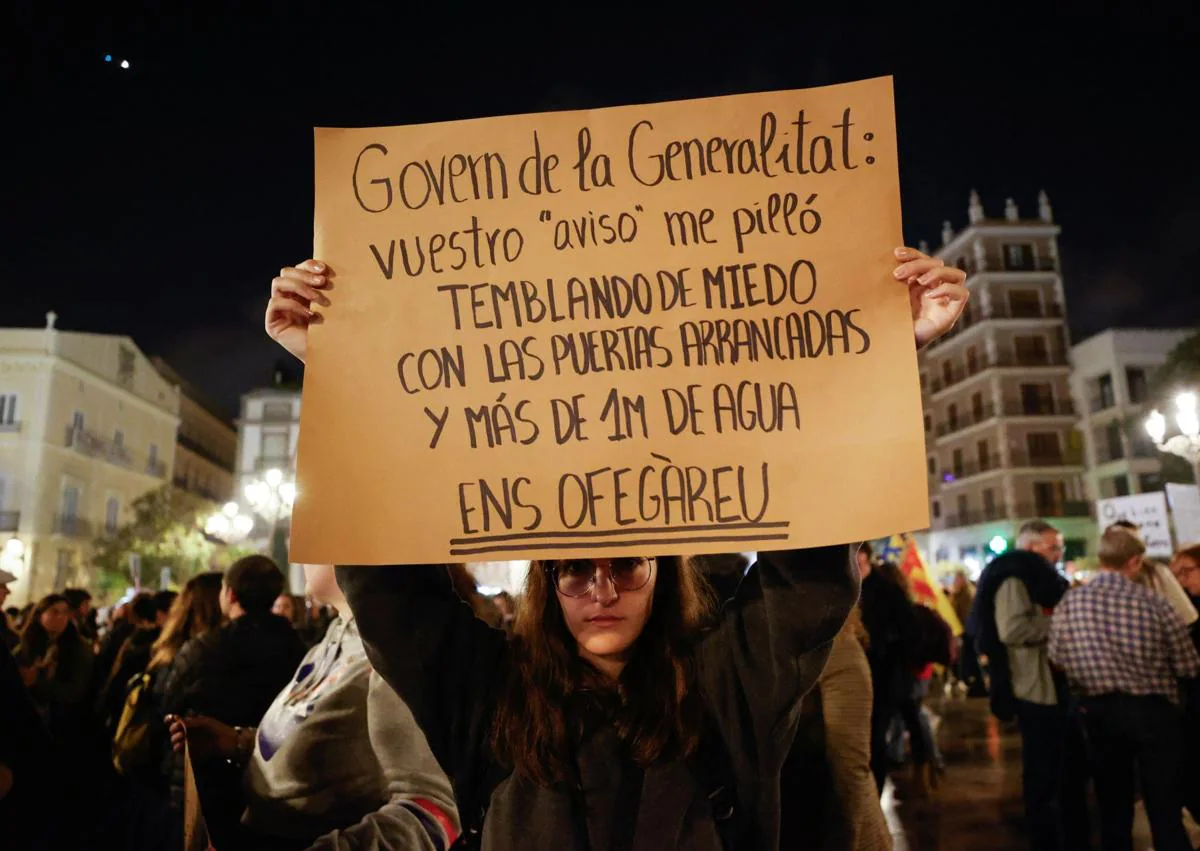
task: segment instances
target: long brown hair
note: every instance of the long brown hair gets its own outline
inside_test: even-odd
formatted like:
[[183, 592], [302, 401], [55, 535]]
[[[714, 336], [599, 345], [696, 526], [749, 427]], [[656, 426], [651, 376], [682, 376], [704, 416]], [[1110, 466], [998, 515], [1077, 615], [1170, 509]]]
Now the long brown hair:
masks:
[[500, 698], [491, 730], [491, 746], [497, 758], [544, 787], [569, 780], [572, 745], [582, 736], [586, 706], [596, 707], [607, 714], [636, 762], [644, 767], [658, 760], [685, 758], [697, 748], [703, 712], [695, 688], [693, 643], [712, 616], [711, 594], [703, 577], [689, 560], [670, 557], [656, 559], [657, 578], [650, 616], [615, 687], [579, 657], [578, 646], [566, 624], [550, 570], [554, 563], [532, 562], [514, 629], [512, 652], [514, 661]]
[[69, 619], [62, 633], [53, 639], [41, 623], [41, 616], [54, 605], [61, 603], [69, 606], [69, 602], [63, 594], [53, 593], [44, 597], [37, 603], [23, 627], [20, 640], [19, 652], [27, 663], [31, 663], [46, 656], [52, 646], [57, 647], [58, 661], [58, 670], [64, 673], [63, 678], [69, 677], [81, 660], [84, 650], [84, 645], [75, 623]]
[[185, 642], [219, 626], [222, 619], [219, 600], [223, 574], [216, 572], [205, 572], [191, 578], [173, 602], [169, 611], [160, 636], [153, 644], [150, 670], [169, 665]]

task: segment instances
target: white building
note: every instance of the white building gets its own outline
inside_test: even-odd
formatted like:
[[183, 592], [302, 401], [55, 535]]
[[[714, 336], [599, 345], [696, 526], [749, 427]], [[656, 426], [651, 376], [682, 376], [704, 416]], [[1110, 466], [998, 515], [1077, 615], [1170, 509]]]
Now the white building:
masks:
[[1170, 350], [1194, 333], [1195, 329], [1149, 330], [1144, 329], [1109, 329], [1072, 347], [1072, 391], [1082, 417], [1079, 427], [1083, 437], [1088, 469], [1086, 476], [1088, 494], [1091, 500], [1162, 490], [1162, 457], [1141, 425], [1147, 411], [1149, 381], [1157, 369], [1164, 365]]
[[131, 519], [130, 505], [140, 496], [170, 481], [180, 409], [179, 395], [128, 337], [56, 330], [56, 316], [50, 312], [45, 329], [0, 328], [0, 554], [0, 565], [19, 577], [13, 591], [16, 605], [70, 585], [89, 587], [94, 583], [89, 564], [95, 540]]
[[1046, 193], [1040, 194], [1037, 218], [1021, 218], [1013, 199], [1006, 200], [1003, 218], [987, 218], [978, 194], [971, 192], [967, 226], [956, 234], [946, 221], [937, 256], [966, 271], [971, 300], [956, 329], [920, 353], [933, 522], [924, 546], [935, 561], [952, 560], [975, 566], [985, 562], [988, 543], [997, 536], [1012, 542], [1022, 521], [1042, 517], [1059, 526], [1068, 542], [1068, 558], [1084, 553], [1095, 534], [1083, 481], [1084, 459], [1075, 426], [1077, 416], [1071, 393], [1067, 334], [1057, 240], [1059, 232]]
[[[269, 470], [279, 470], [285, 481], [294, 482], [296, 469], [296, 452], [300, 421], [301, 392], [299, 388], [283, 385], [281, 376], [277, 374], [277, 386], [252, 391], [242, 396], [240, 415], [237, 422], [238, 438], [234, 498], [248, 515], [254, 513], [245, 495], [247, 485], [263, 480]], [[258, 514], [248, 543], [267, 553], [271, 550], [271, 531], [274, 519]], [[300, 566], [293, 566], [288, 579], [293, 591], [299, 593], [304, 586]], [[279, 527], [286, 530], [290, 527], [290, 514], [280, 514], [278, 521]]]

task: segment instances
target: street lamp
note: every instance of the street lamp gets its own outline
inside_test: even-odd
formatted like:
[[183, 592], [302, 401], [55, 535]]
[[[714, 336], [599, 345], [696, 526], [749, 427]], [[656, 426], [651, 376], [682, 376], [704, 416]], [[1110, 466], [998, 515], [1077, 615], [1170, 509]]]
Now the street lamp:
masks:
[[1180, 433], [1166, 439], [1167, 419], [1160, 411], [1154, 410], [1146, 419], [1144, 423], [1145, 429], [1160, 451], [1177, 455], [1187, 460], [1193, 467], [1196, 477], [1197, 484], [1200, 484], [1200, 414], [1196, 392], [1180, 392], [1175, 398], [1176, 410], [1174, 419]]
[[241, 513], [238, 503], [232, 501], [225, 504], [220, 512], [215, 513], [206, 520], [205, 533], [229, 543], [237, 542], [246, 538], [253, 529], [254, 521], [252, 517]]
[[270, 542], [271, 555], [282, 563], [287, 561], [285, 547], [279, 546], [277, 539], [280, 521], [291, 513], [297, 494], [295, 483], [285, 478], [284, 473], [276, 467], [266, 470], [262, 479], [249, 482], [244, 488], [244, 495], [254, 511], [271, 523]]

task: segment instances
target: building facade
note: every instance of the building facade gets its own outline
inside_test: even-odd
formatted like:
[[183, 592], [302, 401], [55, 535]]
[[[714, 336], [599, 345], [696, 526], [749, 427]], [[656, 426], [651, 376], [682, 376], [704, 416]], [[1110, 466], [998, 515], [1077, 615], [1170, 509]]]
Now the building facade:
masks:
[[1088, 470], [1086, 476], [1087, 492], [1092, 500], [1163, 490], [1162, 457], [1142, 425], [1148, 410], [1150, 381], [1174, 347], [1195, 333], [1195, 329], [1152, 330], [1144, 329], [1109, 329], [1072, 347], [1072, 386], [1075, 402], [1081, 413], [1079, 428], [1083, 438]]
[[170, 481], [180, 409], [179, 393], [157, 371], [129, 337], [57, 330], [52, 312], [44, 329], [0, 329], [0, 538], [5, 568], [19, 577], [13, 593], [18, 604], [70, 585], [91, 586], [94, 578], [88, 565], [96, 540], [130, 519], [130, 506], [138, 497]]
[[967, 226], [956, 234], [947, 221], [936, 256], [966, 271], [971, 301], [954, 331], [927, 347], [920, 355], [932, 521], [925, 546], [935, 561], [952, 560], [976, 569], [986, 561], [989, 543], [1000, 537], [1011, 544], [1022, 521], [1042, 517], [1059, 526], [1068, 542], [1068, 558], [1085, 552], [1095, 535], [1084, 485], [1084, 455], [1075, 427], [1078, 417], [1071, 393], [1068, 337], [1057, 239], [1060, 231], [1045, 193], [1040, 194], [1037, 218], [1022, 218], [1012, 198], [1006, 201], [1003, 218], [987, 218], [977, 192], [971, 192]]
[[154, 357], [152, 363], [164, 379], [180, 390], [180, 424], [177, 437], [172, 473], [172, 479], [176, 487], [219, 505], [231, 500], [234, 495], [234, 469], [237, 457], [238, 436], [234, 426], [215, 412], [215, 406], [205, 400], [200, 392], [160, 358]]

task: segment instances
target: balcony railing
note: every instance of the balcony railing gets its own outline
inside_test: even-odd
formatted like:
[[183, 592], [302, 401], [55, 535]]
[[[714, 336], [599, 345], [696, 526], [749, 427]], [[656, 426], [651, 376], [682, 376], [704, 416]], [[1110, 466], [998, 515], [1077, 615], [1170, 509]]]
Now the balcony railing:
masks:
[[1001, 353], [994, 356], [983, 356], [970, 365], [953, 367], [948, 373], [944, 371], [932, 377], [930, 384], [932, 393], [937, 393], [956, 385], [988, 369], [998, 367], [1056, 367], [1069, 365], [1065, 352], [1055, 351], [1042, 351], [1040, 352], [1021, 352]]
[[941, 480], [942, 484], [948, 484], [977, 475], [1002, 468], [1002, 458], [998, 453], [972, 461], [956, 465], [952, 465], [950, 469], [942, 471]]
[[20, 517], [20, 512], [16, 511], [0, 511], [0, 532], [14, 532], [18, 529]]
[[1031, 258], [1026, 262], [1019, 264], [1011, 264], [1002, 259], [992, 258], [993, 263], [985, 262], [979, 265], [973, 261], [967, 261], [963, 266], [968, 275], [973, 275], [985, 272], [1049, 272], [1058, 270], [1058, 264], [1054, 259], [1046, 257], [1040, 257], [1035, 260]]
[[1004, 401], [1004, 415], [1009, 417], [1050, 416], [1075, 416], [1075, 407], [1072, 401], [1066, 400], [1042, 400], [1036, 401], [1016, 400]]
[[965, 513], [957, 513], [945, 515], [945, 527], [954, 528], [1008, 519], [1009, 515], [1007, 508], [1003, 503], [979, 510], [970, 510]]
[[1082, 466], [1083, 462], [1081, 453], [1075, 452], [1041, 453], [1031, 453], [1024, 451], [1012, 451], [1009, 458], [1009, 466], [1015, 468], [1064, 467]]
[[1082, 501], [1065, 501], [1060, 503], [1042, 504], [1036, 503], [1023, 503], [1016, 506], [1016, 519], [1049, 518], [1083, 518], [1092, 516], [1092, 504]]
[[146, 466], [146, 473], [151, 476], [162, 479], [167, 478], [167, 472], [165, 463], [162, 460], [156, 459], [148, 459]]
[[106, 448], [105, 453], [105, 458], [109, 463], [130, 468], [133, 464], [133, 457], [131, 452], [121, 444], [109, 443]]
[[936, 346], [983, 322], [991, 320], [1060, 319], [1064, 316], [1061, 305], [1056, 304], [1014, 305], [1002, 302], [992, 304], [986, 308], [973, 303], [969, 305], [953, 328], [933, 344]]
[[987, 404], [976, 410], [969, 411], [959, 414], [954, 418], [938, 424], [936, 434], [939, 438], [949, 435], [994, 418], [996, 414], [995, 405]]
[[77, 538], [88, 538], [93, 537], [92, 530], [92, 524], [87, 519], [74, 515], [59, 514], [55, 516], [53, 531], [57, 534]]

